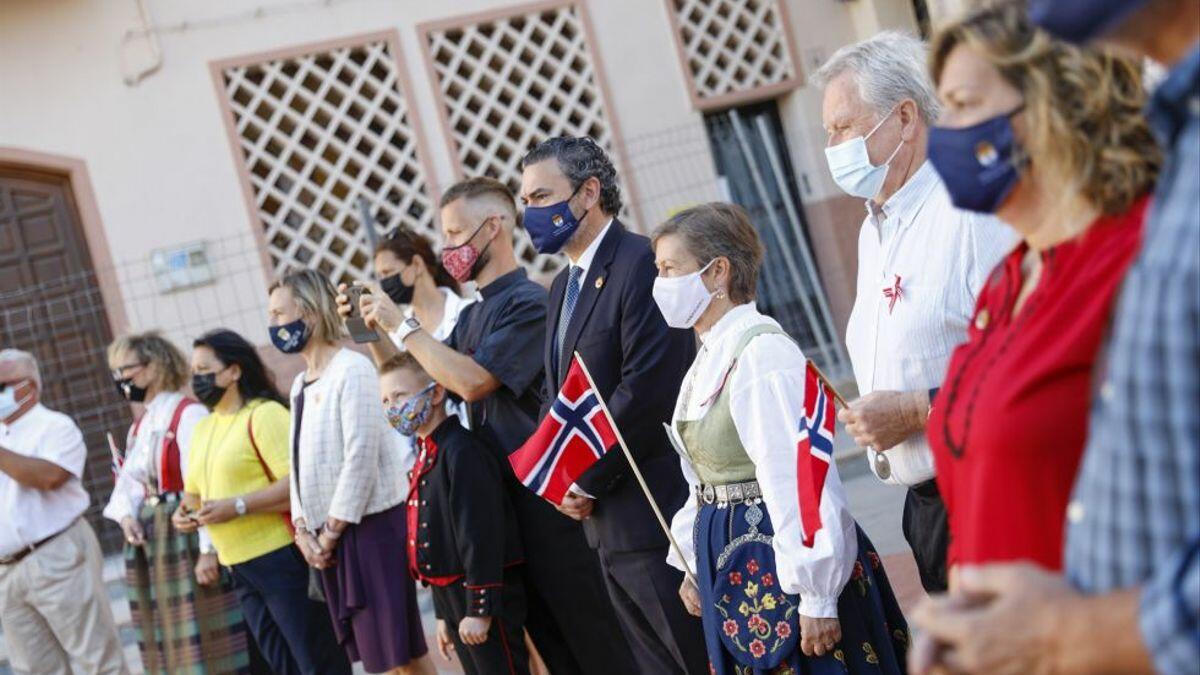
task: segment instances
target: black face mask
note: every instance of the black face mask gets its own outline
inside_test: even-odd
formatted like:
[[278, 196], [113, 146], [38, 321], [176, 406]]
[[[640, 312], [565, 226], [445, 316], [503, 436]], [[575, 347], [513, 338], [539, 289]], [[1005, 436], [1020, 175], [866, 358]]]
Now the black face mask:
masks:
[[194, 374], [192, 377], [192, 389], [198, 400], [211, 410], [219, 403], [228, 388], [226, 387], [221, 387], [216, 384], [216, 377], [217, 373], [207, 373], [205, 374]]
[[147, 391], [145, 388], [134, 385], [132, 378], [114, 379], [114, 384], [119, 394], [130, 402], [140, 403], [145, 401]]
[[395, 304], [400, 305], [408, 305], [412, 303], [414, 292], [414, 286], [405, 284], [401, 278], [401, 274], [398, 273], [381, 279], [380, 284], [382, 289]]

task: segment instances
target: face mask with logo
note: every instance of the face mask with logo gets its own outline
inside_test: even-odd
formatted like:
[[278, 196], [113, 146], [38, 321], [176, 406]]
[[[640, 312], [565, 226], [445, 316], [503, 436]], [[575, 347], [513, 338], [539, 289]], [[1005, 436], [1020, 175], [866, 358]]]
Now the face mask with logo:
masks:
[[1030, 0], [1029, 5], [1029, 17], [1032, 22], [1060, 39], [1078, 44], [1082, 44], [1109, 33], [1134, 12], [1146, 4], [1146, 0]]
[[560, 251], [578, 229], [580, 222], [587, 215], [587, 210], [580, 216], [576, 218], [570, 208], [569, 202], [582, 186], [582, 182], [566, 199], [544, 207], [525, 207], [522, 222], [538, 252], [544, 254], [554, 254]]
[[201, 374], [193, 374], [192, 381], [192, 390], [200, 402], [211, 410], [219, 403], [228, 388], [216, 385], [216, 377], [219, 372], [223, 372], [225, 368], [218, 372]]
[[12, 415], [30, 400], [32, 394], [28, 394], [18, 401], [16, 398], [16, 388], [22, 381], [0, 385], [0, 421], [4, 420]]
[[713, 295], [703, 283], [702, 274], [715, 262], [715, 258], [697, 272], [677, 277], [656, 277], [651, 294], [669, 327], [682, 329], [691, 329], [712, 301]]
[[380, 286], [385, 293], [392, 301], [398, 305], [407, 305], [411, 304], [414, 292], [414, 286], [405, 284], [402, 279], [399, 273], [380, 279]]
[[478, 272], [484, 254], [490, 246], [491, 240], [487, 243], [482, 251], [471, 242], [487, 223], [486, 218], [466, 241], [458, 246], [443, 248], [441, 255], [443, 266], [452, 277], [460, 283], [465, 283], [474, 279]]
[[119, 394], [127, 400], [131, 402], [138, 403], [144, 402], [147, 394], [146, 388], [135, 385], [132, 378], [123, 378], [119, 379], [115, 379], [114, 383]]
[[282, 325], [268, 327], [269, 336], [274, 346], [284, 354], [293, 354], [302, 351], [306, 345], [310, 335], [309, 328], [301, 318]]
[[837, 145], [825, 149], [826, 158], [834, 181], [847, 194], [864, 199], [872, 199], [878, 194], [886, 178], [890, 164], [904, 143], [902, 139], [893, 152], [883, 164], [876, 166], [871, 163], [866, 142], [894, 112], [894, 107], [868, 134], [848, 140]]
[[981, 213], [994, 213], [1005, 200], [1020, 178], [1013, 155], [1018, 147], [1011, 123], [1011, 116], [1022, 110], [1022, 106], [1011, 112], [997, 116], [965, 128], [932, 127], [929, 132], [928, 158], [942, 179], [954, 205], [958, 208]]
[[400, 406], [392, 405], [385, 411], [389, 424], [401, 434], [407, 437], [413, 437], [419, 428], [427, 422], [432, 412], [432, 406], [433, 390], [437, 383], [430, 383], [429, 385], [413, 396]]

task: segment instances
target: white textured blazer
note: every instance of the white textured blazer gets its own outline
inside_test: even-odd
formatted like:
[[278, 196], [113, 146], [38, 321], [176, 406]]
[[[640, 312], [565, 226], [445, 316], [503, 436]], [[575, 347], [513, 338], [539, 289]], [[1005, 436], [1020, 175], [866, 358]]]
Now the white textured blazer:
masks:
[[[304, 518], [308, 528], [315, 529], [330, 516], [356, 524], [365, 515], [381, 512], [404, 502], [408, 488], [402, 466], [402, 448], [398, 434], [386, 421], [379, 392], [377, 371], [367, 357], [343, 347], [332, 359], [318, 380], [304, 387], [305, 372], [299, 373], [289, 393], [292, 404], [291, 443], [292, 470], [290, 476], [292, 514], [294, 519]], [[296, 403], [302, 390], [304, 399], [302, 411]]]

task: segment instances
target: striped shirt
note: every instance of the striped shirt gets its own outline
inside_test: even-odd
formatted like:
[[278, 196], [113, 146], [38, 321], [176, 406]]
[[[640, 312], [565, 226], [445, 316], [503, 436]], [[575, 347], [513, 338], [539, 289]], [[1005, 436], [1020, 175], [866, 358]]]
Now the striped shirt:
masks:
[[[861, 396], [874, 391], [924, 391], [941, 385], [953, 349], [966, 339], [967, 327], [975, 308], [977, 294], [991, 272], [1017, 241], [1014, 232], [995, 218], [956, 209], [932, 165], [927, 162], [878, 210], [868, 201], [868, 215], [860, 231], [856, 298], [846, 331], [847, 347]], [[915, 435], [886, 452], [893, 472], [886, 482], [912, 486], [934, 477], [933, 458], [924, 433]]]
[[1200, 658], [1200, 316], [1200, 88], [1200, 46], [1175, 67], [1156, 93], [1149, 113], [1170, 155], [1160, 179], [1142, 248], [1125, 280], [1114, 319], [1107, 361], [1093, 405], [1088, 443], [1069, 509], [1065, 568], [1072, 583], [1085, 592], [1102, 593], [1141, 585], [1142, 591], [1140, 623], [1143, 639], [1160, 673], [1193, 673]]

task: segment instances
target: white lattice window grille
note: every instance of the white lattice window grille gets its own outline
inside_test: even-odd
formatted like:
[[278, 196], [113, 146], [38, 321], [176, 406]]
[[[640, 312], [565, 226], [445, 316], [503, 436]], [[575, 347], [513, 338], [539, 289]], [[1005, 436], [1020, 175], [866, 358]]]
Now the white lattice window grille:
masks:
[[796, 62], [788, 33], [786, 10], [777, 0], [667, 0], [676, 30], [676, 38], [689, 80], [689, 88], [694, 104], [703, 109], [726, 106], [741, 100], [767, 96], [797, 85]]
[[[605, 111], [598, 67], [588, 49], [586, 17], [576, 3], [555, 3], [508, 16], [477, 20], [469, 18], [421, 27], [428, 62], [440, 96], [443, 121], [451, 140], [461, 175], [490, 175], [518, 188], [520, 180], [519, 160], [531, 147], [548, 138], [565, 135], [591, 137], [610, 152], [620, 174], [620, 156], [614, 153], [615, 130]], [[516, 244], [519, 259], [536, 274], [554, 273], [562, 264], [559, 258], [538, 255], [523, 230], [518, 233]]]
[[433, 229], [434, 207], [419, 142], [396, 57], [397, 45], [390, 36], [374, 36], [360, 42], [257, 61], [217, 65], [237, 142], [274, 273], [298, 266], [319, 269], [335, 282], [367, 278], [371, 269], [371, 249], [357, 200], [365, 198], [380, 232], [401, 224], [438, 239]]

